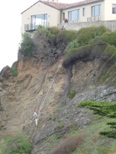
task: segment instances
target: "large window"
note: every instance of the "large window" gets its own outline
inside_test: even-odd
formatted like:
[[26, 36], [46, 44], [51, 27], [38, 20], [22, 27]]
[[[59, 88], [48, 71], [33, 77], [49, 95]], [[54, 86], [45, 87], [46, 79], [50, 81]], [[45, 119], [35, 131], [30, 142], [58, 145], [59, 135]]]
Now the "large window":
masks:
[[68, 17], [69, 21], [74, 21], [79, 19], [80, 14], [80, 10], [76, 10], [68, 12]]
[[112, 4], [112, 14], [116, 14], [116, 4]]
[[92, 6], [91, 10], [92, 12], [92, 17], [97, 16], [99, 16], [101, 12], [101, 5], [95, 5], [97, 6]]
[[35, 15], [31, 16], [31, 21], [32, 29], [36, 29], [38, 25], [41, 25], [46, 27], [47, 25], [47, 14], [41, 14], [39, 15]]

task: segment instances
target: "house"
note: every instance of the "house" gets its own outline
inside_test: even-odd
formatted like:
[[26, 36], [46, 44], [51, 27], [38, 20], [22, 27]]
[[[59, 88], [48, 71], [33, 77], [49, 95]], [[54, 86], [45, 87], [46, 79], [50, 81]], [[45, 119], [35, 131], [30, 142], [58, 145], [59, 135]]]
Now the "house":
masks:
[[69, 22], [73, 22], [77, 21], [80, 22], [97, 21], [101, 20], [102, 21], [112, 20], [116, 20], [116, 0], [84, 0], [86, 1], [82, 1], [77, 3], [70, 4], [70, 5], [65, 7], [64, 9], [63, 7], [62, 13], [62, 17], [65, 16], [65, 17], [69, 19], [68, 20]]
[[38, 26], [39, 25], [41, 25], [46, 27], [50, 26], [48, 27], [57, 26], [60, 22], [61, 24], [61, 17], [60, 19], [61, 13], [61, 9], [65, 7], [68, 4], [62, 3], [57, 2], [57, 0], [46, 1], [44, 0], [40, 0], [38, 1], [28, 8], [21, 13], [22, 17], [22, 22], [21, 31], [23, 34], [26, 30], [26, 32], [31, 32], [35, 30]]
[[21, 31], [23, 34], [26, 30], [26, 32], [31, 32], [35, 30], [38, 26], [38, 25], [42, 25], [46, 27], [48, 26], [50, 27], [59, 25], [60, 27], [65, 24], [65, 22], [69, 24], [70, 23], [75, 23], [77, 27], [78, 22], [79, 23], [84, 23], [102, 21], [115, 21], [116, 19], [116, 0], [85, 0], [78, 2], [70, 4], [63, 3], [59, 3], [58, 0], [39, 0], [34, 4], [21, 13], [22, 15], [22, 26]]

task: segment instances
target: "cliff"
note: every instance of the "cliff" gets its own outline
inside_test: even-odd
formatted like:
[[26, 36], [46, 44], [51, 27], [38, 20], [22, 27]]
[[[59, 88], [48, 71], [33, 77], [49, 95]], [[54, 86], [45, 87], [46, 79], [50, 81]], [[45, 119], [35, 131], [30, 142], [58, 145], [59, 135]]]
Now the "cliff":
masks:
[[[78, 136], [80, 141], [78, 147], [77, 151], [75, 147], [70, 153], [78, 154], [83, 153], [100, 153], [99, 146], [103, 154], [110, 152], [115, 153], [116, 151], [115, 145], [116, 141], [114, 138], [109, 138], [99, 135], [99, 132], [107, 129], [106, 121], [111, 121], [108, 117], [102, 117], [98, 115], [94, 115], [92, 110], [78, 107], [79, 104], [84, 101], [109, 102], [116, 102], [116, 61], [115, 57], [116, 53], [115, 46], [115, 41], [108, 42], [107, 36], [108, 37], [116, 34], [105, 30], [104, 32], [102, 27], [102, 31], [93, 28], [94, 36], [87, 33], [84, 38], [82, 30], [77, 33], [76, 31], [65, 31], [53, 28], [46, 32], [45, 29], [39, 31], [33, 36], [33, 40], [26, 35], [26, 39], [22, 43], [18, 55], [18, 61], [13, 64], [12, 68], [6, 67], [1, 71], [0, 84], [0, 142], [4, 143], [4, 136], [13, 136], [19, 132], [25, 132], [29, 138], [33, 147], [31, 154], [64, 154], [69, 152], [64, 152], [57, 150], [65, 146], [63, 141], [70, 138], [70, 136]], [[36, 128], [33, 118], [33, 114], [36, 108], [39, 110], [39, 116], [38, 125]], [[86, 39], [89, 34], [88, 41], [86, 43]], [[78, 36], [78, 41], [76, 40], [76, 36]], [[28, 49], [24, 47], [25, 43]], [[28, 48], [30, 44], [32, 48]], [[82, 38], [83, 38], [84, 44], [82, 42]], [[71, 45], [72, 41], [74, 46]], [[87, 29], [88, 32], [91, 29]], [[80, 46], [76, 45], [80, 43]]]

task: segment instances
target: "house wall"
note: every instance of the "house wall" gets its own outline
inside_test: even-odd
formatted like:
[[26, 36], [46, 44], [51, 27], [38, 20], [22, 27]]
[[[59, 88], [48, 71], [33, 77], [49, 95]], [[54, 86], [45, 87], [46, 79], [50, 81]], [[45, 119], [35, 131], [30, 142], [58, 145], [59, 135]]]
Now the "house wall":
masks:
[[116, 4], [116, 0], [105, 0], [104, 3], [105, 4], [104, 13], [105, 15], [104, 20], [116, 20], [116, 14], [112, 14], [112, 4]]
[[107, 21], [103, 21], [89, 22], [82, 22], [68, 23], [62, 23], [57, 26], [60, 28], [62, 28], [62, 26], [67, 30], [80, 30], [81, 28], [93, 26], [98, 26], [103, 25], [112, 31], [116, 31], [116, 20], [109, 20]]
[[31, 17], [32, 15], [43, 14], [47, 14], [48, 16], [48, 24], [50, 27], [55, 26], [60, 23], [60, 11], [51, 7], [40, 2], [39, 2], [33, 6], [22, 14], [22, 22], [21, 33], [24, 33], [25, 32], [24, 27], [25, 24], [31, 24]]
[[[102, 2], [98, 2], [86, 5], [80, 6], [77, 7], [64, 10], [63, 9], [63, 13], [65, 13], [65, 16], [68, 20], [68, 12], [71, 11], [75, 10], [80, 9], [80, 17], [79, 22], [87, 22], [87, 18], [90, 18], [91, 16], [91, 7], [97, 5], [101, 5], [101, 17], [100, 15], [101, 20], [104, 20], [105, 17], [104, 12], [104, 7], [105, 5], [103, 0]], [[85, 8], [85, 16], [83, 16], [83, 8]], [[62, 17], [62, 21], [63, 23], [63, 19]]]

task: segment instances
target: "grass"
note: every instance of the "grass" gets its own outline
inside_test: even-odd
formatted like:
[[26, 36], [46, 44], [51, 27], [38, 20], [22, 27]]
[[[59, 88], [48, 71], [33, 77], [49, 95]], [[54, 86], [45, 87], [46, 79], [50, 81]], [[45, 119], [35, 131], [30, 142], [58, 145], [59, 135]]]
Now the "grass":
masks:
[[71, 98], [75, 97], [76, 92], [74, 90], [70, 91], [70, 92], [68, 96], [68, 98], [73, 99]]
[[115, 139], [111, 139], [110, 137], [110, 139], [100, 135], [99, 132], [101, 131], [103, 131], [110, 128], [105, 124], [110, 120], [113, 121], [114, 119], [111, 120], [111, 119], [105, 117], [101, 119], [100, 120], [98, 115], [94, 115], [91, 120], [93, 121], [89, 126], [84, 129], [81, 130], [81, 132], [84, 132], [85, 138], [85, 140], [83, 144], [79, 146], [77, 150], [72, 153], [73, 154], [111, 154], [115, 152], [116, 152], [116, 141]]
[[[71, 137], [72, 136], [78, 136], [78, 134], [83, 134], [84, 141], [83, 139], [83, 141], [79, 146], [77, 145], [74, 152], [69, 153], [72, 154], [115, 154], [116, 152], [116, 140], [111, 138], [106, 138], [108, 137], [102, 136], [98, 132], [110, 129], [106, 123], [110, 122], [109, 121], [109, 120], [113, 122], [115, 120], [110, 118], [106, 117], [99, 118], [99, 115], [93, 115], [91, 118], [92, 123], [87, 127], [80, 130], [73, 130], [65, 137], [66, 139]], [[55, 140], [51, 142], [56, 143], [52, 145], [54, 146], [51, 145], [51, 149], [59, 149], [59, 148], [63, 142], [64, 139], [57, 140], [57, 139], [52, 137], [53, 140]]]
[[[106, 67], [105, 68], [104, 66], [102, 70], [99, 74], [98, 80], [100, 84], [105, 84], [110, 83], [111, 84], [116, 82], [116, 66], [114, 65], [110, 65]], [[101, 67], [102, 68], [102, 64]]]
[[[109, 115], [109, 111], [108, 113], [105, 113], [109, 116], [97, 115], [98, 114], [92, 115], [92, 116], [90, 120], [91, 122], [91, 124], [80, 130], [78, 129], [76, 125], [72, 125], [70, 129], [69, 134], [65, 134], [67, 135], [59, 139], [54, 135], [48, 138], [47, 142], [51, 143], [51, 145], [50, 150], [48, 154], [51, 154], [50, 151], [54, 152], [52, 153], [57, 152], [55, 154], [63, 147], [60, 146], [64, 145], [65, 138], [66, 139], [72, 137], [78, 136], [78, 134], [82, 134], [84, 139], [82, 143], [78, 146], [79, 145], [75, 146], [74, 151], [68, 152], [71, 154], [115, 154], [116, 152], [116, 140], [113, 138], [109, 138], [99, 134], [103, 131], [110, 131], [111, 129], [107, 123], [111, 125], [115, 122], [115, 116], [114, 118], [110, 118]], [[100, 108], [104, 106], [104, 110], [105, 112], [105, 107], [108, 107], [110, 103], [106, 103], [105, 105], [104, 101], [102, 104], [101, 102]], [[98, 107], [99, 106], [99, 102], [96, 102], [96, 106]], [[83, 105], [81, 103], [82, 107], [86, 107]], [[88, 105], [90, 104], [88, 101]], [[68, 147], [70, 146], [68, 143]], [[66, 152], [62, 153], [65, 154], [65, 153]], [[113, 106], [114, 102], [112, 105]], [[86, 111], [88, 110], [87, 108]], [[64, 147], [67, 145], [63, 146]], [[60, 152], [58, 153], [60, 154]], [[94, 105], [94, 102], [93, 103]]]
[[6, 135], [3, 137], [2, 138], [0, 146], [0, 154], [30, 154], [32, 149], [32, 146], [29, 141], [27, 136], [25, 136], [27, 135], [23, 133], [19, 133], [15, 135], [14, 134], [9, 136], [8, 134], [8, 136]]

